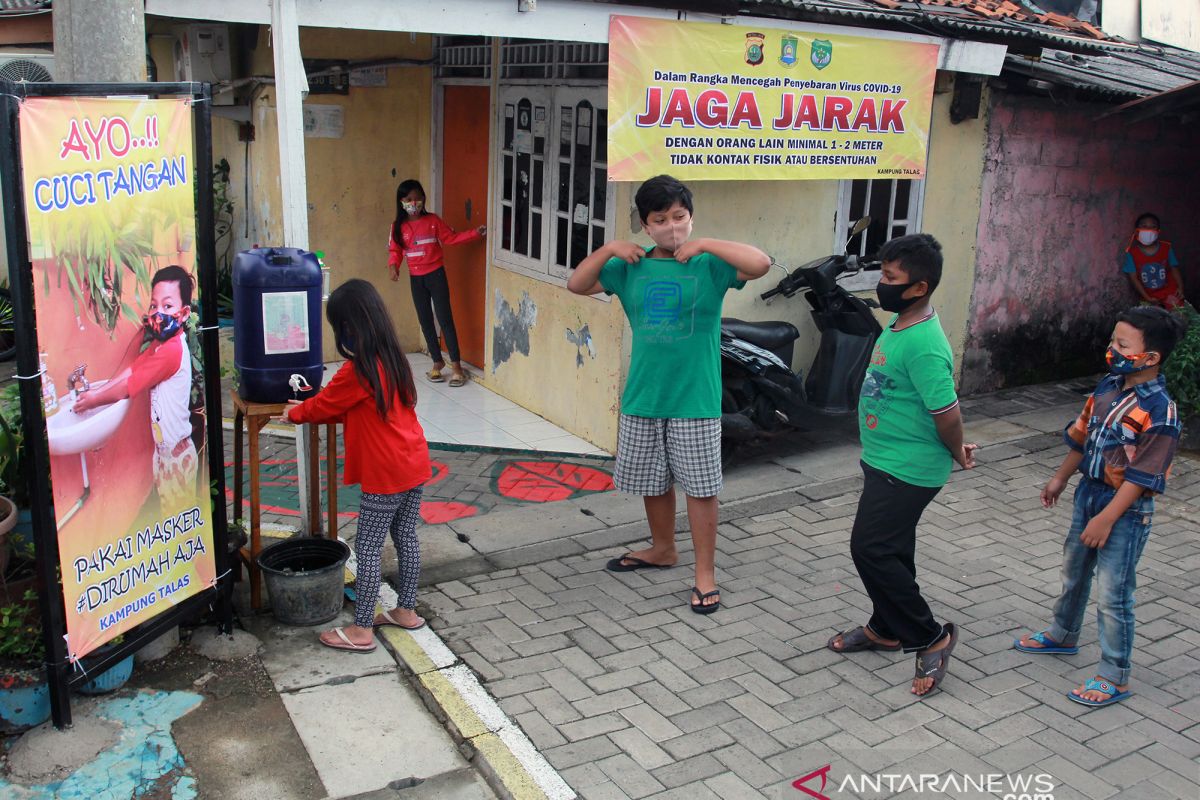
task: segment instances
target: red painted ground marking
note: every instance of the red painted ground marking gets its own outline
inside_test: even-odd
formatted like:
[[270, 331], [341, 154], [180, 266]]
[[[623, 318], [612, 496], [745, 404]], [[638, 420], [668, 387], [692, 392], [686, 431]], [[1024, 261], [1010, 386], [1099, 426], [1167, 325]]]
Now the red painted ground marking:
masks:
[[561, 501], [585, 493], [601, 492], [611, 490], [613, 486], [611, 474], [589, 467], [552, 461], [517, 461], [508, 463], [496, 478], [494, 485], [497, 493], [507, 498], [540, 503]]
[[475, 516], [479, 511], [479, 507], [454, 501], [430, 501], [423, 501], [420, 510], [421, 517], [426, 524], [441, 524], [460, 519]]

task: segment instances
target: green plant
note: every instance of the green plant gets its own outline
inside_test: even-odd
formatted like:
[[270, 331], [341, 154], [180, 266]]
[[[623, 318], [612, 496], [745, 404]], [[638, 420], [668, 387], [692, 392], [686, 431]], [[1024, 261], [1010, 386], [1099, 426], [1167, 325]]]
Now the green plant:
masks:
[[1200, 420], [1200, 313], [1190, 306], [1186, 306], [1178, 312], [1188, 320], [1189, 326], [1184, 337], [1172, 352], [1162, 371], [1171, 397], [1175, 400], [1180, 417], [1185, 420]]
[[19, 667], [37, 667], [44, 661], [45, 655], [40, 622], [38, 619], [37, 596], [33, 590], [26, 590], [22, 601], [0, 606], [0, 660]]
[[23, 430], [18, 383], [12, 382], [0, 391], [0, 491], [11, 499], [18, 508], [28, 508], [29, 504], [26, 477], [23, 472], [24, 452]]
[[214, 231], [215, 237], [217, 268], [217, 302], [219, 314], [227, 317], [232, 315], [233, 306], [232, 271], [231, 253], [233, 241], [233, 218], [234, 204], [228, 197], [229, 187], [230, 164], [223, 158], [214, 165], [213, 178]]

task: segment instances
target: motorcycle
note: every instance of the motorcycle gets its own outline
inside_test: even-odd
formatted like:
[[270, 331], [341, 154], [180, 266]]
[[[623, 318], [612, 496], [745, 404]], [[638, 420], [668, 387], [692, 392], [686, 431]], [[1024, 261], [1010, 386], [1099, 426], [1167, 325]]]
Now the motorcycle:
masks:
[[[726, 463], [741, 444], [802, 426], [801, 422], [815, 414], [832, 416], [854, 414], [873, 345], [883, 330], [871, 310], [878, 303], [858, 297], [836, 282], [838, 278], [875, 265], [854, 255], [829, 255], [790, 271], [784, 266], [785, 275], [774, 288], [760, 295], [764, 301], [781, 294], [790, 298], [802, 291], [820, 335], [819, 348], [806, 377], [790, 368], [794, 345], [800, 334], [796, 326], [784, 321], [746, 322], [732, 318], [721, 319], [722, 407], [722, 458]], [[847, 243], [871, 224], [869, 216], [856, 221]]]

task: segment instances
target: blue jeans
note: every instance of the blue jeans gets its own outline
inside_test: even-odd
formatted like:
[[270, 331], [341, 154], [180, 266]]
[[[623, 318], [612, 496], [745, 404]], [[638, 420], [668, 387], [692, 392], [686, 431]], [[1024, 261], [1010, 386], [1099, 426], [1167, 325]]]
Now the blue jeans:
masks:
[[1153, 495], [1140, 498], [1116, 521], [1104, 546], [1098, 549], [1083, 545], [1080, 537], [1089, 522], [1109, 504], [1116, 492], [1106, 484], [1084, 477], [1075, 491], [1073, 520], [1064, 543], [1062, 573], [1063, 591], [1054, 608], [1054, 621], [1047, 634], [1049, 638], [1066, 646], [1074, 646], [1078, 641], [1089, 597], [1093, 575], [1098, 575], [1097, 624], [1102, 661], [1096, 675], [1112, 683], [1123, 685], [1129, 681], [1135, 627], [1134, 598], [1137, 565], [1149, 535], [1154, 507]]

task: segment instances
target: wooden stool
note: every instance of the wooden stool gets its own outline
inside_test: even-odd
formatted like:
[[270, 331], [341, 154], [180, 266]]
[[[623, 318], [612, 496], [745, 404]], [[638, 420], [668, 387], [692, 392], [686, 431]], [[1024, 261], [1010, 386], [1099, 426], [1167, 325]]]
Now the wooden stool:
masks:
[[[231, 393], [235, 412], [234, 427], [234, 522], [242, 521], [243, 505], [243, 427], [249, 433], [250, 477], [250, 533], [248, 546], [240, 548], [238, 556], [247, 567], [250, 576], [251, 606], [255, 611], [261, 607], [261, 575], [257, 560], [261, 547], [260, 431], [272, 418], [281, 416], [289, 404], [270, 404], [247, 402], [234, 389]], [[308, 425], [308, 485], [309, 511], [308, 530], [311, 536], [318, 536], [322, 526], [322, 516], [320, 504], [319, 431], [317, 425]], [[337, 540], [337, 499], [336, 424], [326, 424], [327, 443], [328, 538]]]

